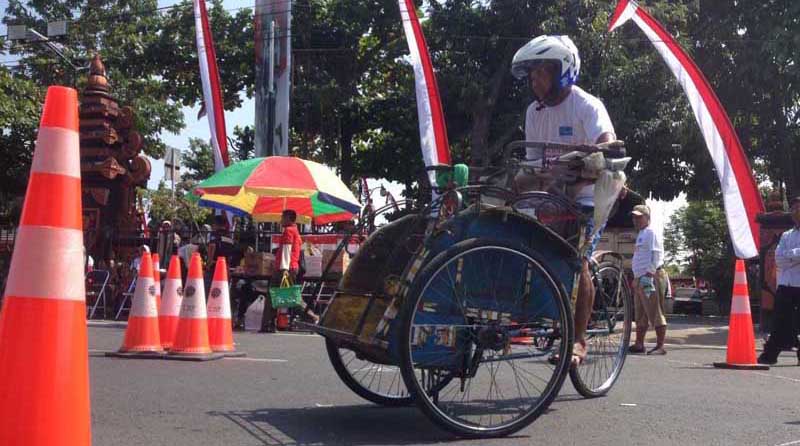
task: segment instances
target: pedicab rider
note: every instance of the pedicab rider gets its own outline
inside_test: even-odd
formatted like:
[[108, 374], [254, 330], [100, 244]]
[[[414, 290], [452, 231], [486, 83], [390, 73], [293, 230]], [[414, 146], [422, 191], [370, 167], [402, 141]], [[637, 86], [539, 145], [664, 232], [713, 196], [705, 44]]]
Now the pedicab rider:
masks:
[[[278, 265], [273, 281], [274, 285], [280, 284], [284, 275], [288, 275], [290, 283], [293, 284], [302, 279], [301, 263], [300, 260], [302, 252], [302, 240], [296, 224], [297, 216], [295, 210], [283, 210], [281, 218], [281, 224], [283, 228], [283, 232], [280, 238], [280, 242], [276, 251], [276, 261]], [[265, 324], [265, 332], [275, 332], [274, 318], [275, 316], [271, 303], [271, 299], [266, 299], [264, 312]], [[305, 306], [305, 316], [315, 323], [319, 322], [319, 318], [314, 312], [310, 305], [304, 302]]]
[[[794, 197], [790, 203], [790, 213], [794, 224], [793, 228], [783, 233], [775, 250], [775, 263], [778, 269], [777, 288], [775, 299], [774, 317], [769, 337], [759, 358], [757, 363], [772, 365], [777, 363], [777, 359], [782, 350], [790, 350], [797, 342], [797, 324], [800, 319], [800, 197]], [[800, 365], [800, 350], [798, 350], [798, 365]]]
[[[525, 139], [529, 141], [550, 142], [576, 145], [583, 144], [599, 144], [616, 140], [614, 129], [605, 107], [601, 101], [576, 85], [580, 69], [580, 58], [576, 46], [568, 36], [554, 36], [544, 35], [535, 38], [518, 50], [513, 59], [511, 72], [518, 79], [526, 78], [536, 100], [528, 106], [525, 117]], [[595, 235], [582, 261], [575, 312], [575, 340], [572, 359], [574, 365], [579, 365], [586, 357], [585, 333], [591, 314], [595, 291], [590, 277], [588, 262], [601, 237], [603, 227]], [[577, 184], [574, 198], [588, 218], [586, 238], [593, 233], [594, 186], [592, 182]], [[543, 154], [541, 149], [527, 148], [527, 159], [541, 159]]]

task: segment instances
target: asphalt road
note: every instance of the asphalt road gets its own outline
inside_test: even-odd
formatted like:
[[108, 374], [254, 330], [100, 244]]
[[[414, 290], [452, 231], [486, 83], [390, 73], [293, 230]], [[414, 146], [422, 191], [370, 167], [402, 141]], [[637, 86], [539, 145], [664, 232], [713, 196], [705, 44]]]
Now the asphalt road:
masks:
[[657, 445], [800, 445], [800, 369], [793, 354], [784, 353], [777, 366], [766, 372], [711, 369], [710, 362], [724, 360], [724, 349], [673, 344], [665, 357], [630, 356], [619, 381], [608, 396], [589, 401], [578, 396], [568, 380], [548, 413], [510, 439], [462, 441], [438, 429], [416, 407], [393, 409], [379, 407], [360, 399], [339, 381], [328, 361], [322, 339], [314, 335], [235, 333], [239, 349], [248, 353], [248, 358], [199, 363], [158, 360], [133, 360], [102, 357], [102, 352], [119, 348], [125, 328], [111, 326], [89, 328], [94, 445], [160, 445], [177, 446], [216, 445], [423, 445], [443, 443], [457, 445], [571, 445], [604, 444]]

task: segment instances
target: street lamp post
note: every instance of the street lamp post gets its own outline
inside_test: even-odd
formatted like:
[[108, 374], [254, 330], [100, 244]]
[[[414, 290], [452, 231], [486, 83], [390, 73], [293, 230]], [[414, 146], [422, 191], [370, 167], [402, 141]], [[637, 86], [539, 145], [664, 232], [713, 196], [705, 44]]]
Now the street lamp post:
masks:
[[43, 35], [37, 31], [24, 25], [8, 25], [8, 38], [12, 41], [27, 41], [42, 44], [66, 63], [71, 69], [73, 73], [72, 84], [76, 82], [78, 73], [89, 70], [89, 63], [84, 66], [77, 65], [73, 63], [73, 58], [66, 53], [71, 52], [68, 48], [61, 44], [52, 40], [53, 37], [63, 36], [67, 34], [67, 21], [54, 21], [48, 23], [47, 36]]

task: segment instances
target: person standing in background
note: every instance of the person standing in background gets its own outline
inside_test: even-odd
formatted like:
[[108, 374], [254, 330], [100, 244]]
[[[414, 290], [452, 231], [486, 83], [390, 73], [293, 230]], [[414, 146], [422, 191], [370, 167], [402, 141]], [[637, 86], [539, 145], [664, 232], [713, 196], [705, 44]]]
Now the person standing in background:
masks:
[[[771, 365], [777, 363], [777, 359], [782, 350], [790, 349], [797, 344], [797, 321], [800, 321], [800, 197], [794, 197], [790, 203], [790, 213], [794, 224], [793, 228], [783, 233], [775, 250], [775, 263], [778, 269], [777, 282], [778, 286], [775, 297], [772, 326], [769, 337], [759, 358], [758, 363]], [[798, 355], [798, 365], [800, 365], [800, 349]]]
[[657, 340], [656, 346], [646, 354], [651, 355], [666, 355], [664, 345], [666, 334], [667, 323], [662, 310], [664, 297], [668, 284], [662, 267], [663, 257], [663, 248], [660, 238], [650, 226], [650, 209], [645, 205], [636, 205], [632, 212], [635, 227], [639, 230], [632, 262], [632, 268], [634, 275], [635, 312], [636, 326], [636, 336], [635, 343], [628, 349], [632, 353], [645, 353], [644, 342], [648, 328], [651, 324], [655, 329]]

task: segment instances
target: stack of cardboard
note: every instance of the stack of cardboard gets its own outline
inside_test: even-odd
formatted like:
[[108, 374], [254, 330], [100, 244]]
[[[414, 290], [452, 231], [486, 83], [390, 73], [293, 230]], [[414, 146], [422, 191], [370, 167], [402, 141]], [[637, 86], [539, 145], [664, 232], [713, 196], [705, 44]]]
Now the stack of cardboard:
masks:
[[245, 253], [245, 264], [244, 268], [245, 274], [252, 276], [273, 276], [275, 269], [275, 257], [273, 254], [261, 252]]
[[[342, 250], [339, 254], [334, 260], [328, 271], [329, 273], [338, 274], [342, 274], [346, 271], [350, 261], [350, 257], [348, 253]], [[324, 250], [322, 257], [322, 268], [325, 268], [334, 256], [337, 250]]]
[[322, 251], [311, 242], [305, 242], [303, 247], [304, 251], [305, 271], [305, 277], [312, 278], [320, 278], [322, 275], [322, 271], [324, 267]]

